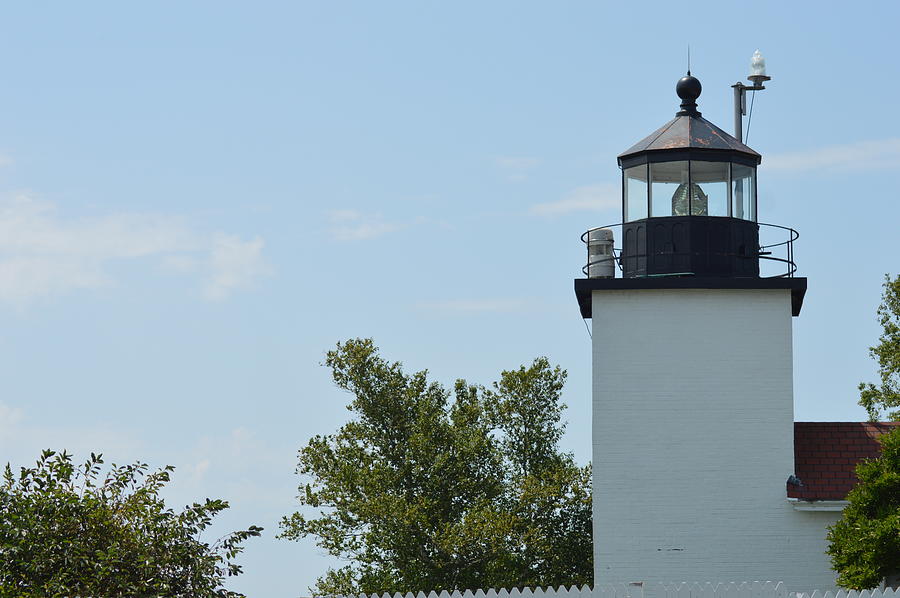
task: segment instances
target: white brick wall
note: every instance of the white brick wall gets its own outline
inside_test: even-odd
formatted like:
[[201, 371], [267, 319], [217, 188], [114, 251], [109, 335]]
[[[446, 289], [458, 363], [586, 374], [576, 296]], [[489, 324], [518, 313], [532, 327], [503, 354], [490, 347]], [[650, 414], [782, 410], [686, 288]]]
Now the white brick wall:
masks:
[[707, 580], [717, 582], [746, 579], [781, 579], [789, 591], [833, 589], [834, 577], [825, 554], [825, 526], [836, 520], [839, 513], [797, 512], [786, 501], [785, 481], [793, 471], [792, 348], [790, 290], [680, 290], [596, 290], [592, 297], [593, 369], [594, 557], [596, 584], [647, 581]]

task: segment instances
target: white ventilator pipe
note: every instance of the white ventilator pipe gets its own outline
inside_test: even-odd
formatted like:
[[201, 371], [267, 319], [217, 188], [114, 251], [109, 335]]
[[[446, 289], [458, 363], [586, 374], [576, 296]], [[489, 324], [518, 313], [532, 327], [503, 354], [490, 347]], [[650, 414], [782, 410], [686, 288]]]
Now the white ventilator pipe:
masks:
[[588, 235], [588, 278], [614, 278], [615, 274], [615, 260], [613, 255], [614, 235], [613, 230], [606, 228], [592, 229]]

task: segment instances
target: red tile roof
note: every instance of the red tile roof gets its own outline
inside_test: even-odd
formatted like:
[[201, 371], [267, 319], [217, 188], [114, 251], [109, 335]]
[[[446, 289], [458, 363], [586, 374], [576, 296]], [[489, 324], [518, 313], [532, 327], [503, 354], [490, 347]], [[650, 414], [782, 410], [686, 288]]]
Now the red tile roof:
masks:
[[795, 476], [803, 485], [796, 484], [792, 478], [787, 485], [787, 497], [808, 500], [843, 500], [858, 481], [854, 472], [856, 464], [864, 459], [877, 457], [880, 453], [880, 445], [877, 440], [879, 436], [900, 426], [900, 422], [881, 423], [855, 422], [794, 422]]

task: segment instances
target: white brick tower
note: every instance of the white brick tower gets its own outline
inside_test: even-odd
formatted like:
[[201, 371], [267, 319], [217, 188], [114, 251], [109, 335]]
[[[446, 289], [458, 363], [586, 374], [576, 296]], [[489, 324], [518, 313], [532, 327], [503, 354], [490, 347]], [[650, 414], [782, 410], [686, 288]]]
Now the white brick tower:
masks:
[[[793, 427], [792, 318], [800, 313], [807, 280], [793, 276], [792, 246], [787, 242], [781, 277], [760, 277], [760, 259], [776, 258], [761, 247], [756, 198], [756, 171], [762, 156], [701, 116], [695, 106], [702, 87], [697, 79], [687, 75], [675, 87], [683, 103], [675, 118], [617, 158], [623, 174], [623, 218], [620, 254], [611, 253], [608, 229], [588, 231], [589, 277], [575, 281], [582, 317], [592, 318], [593, 370], [593, 510], [595, 583], [783, 580], [793, 590], [833, 588], [834, 578], [824, 553], [824, 523], [820, 517], [796, 511], [787, 500], [785, 483], [794, 471]], [[622, 272], [618, 278], [609, 275], [610, 262]], [[796, 233], [785, 228], [784, 237], [793, 240]]]

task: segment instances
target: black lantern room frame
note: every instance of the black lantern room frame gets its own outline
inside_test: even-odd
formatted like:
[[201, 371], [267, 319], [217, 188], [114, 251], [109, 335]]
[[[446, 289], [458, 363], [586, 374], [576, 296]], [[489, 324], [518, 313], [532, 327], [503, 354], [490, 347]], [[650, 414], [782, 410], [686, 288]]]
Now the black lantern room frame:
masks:
[[[663, 154], [637, 156], [622, 161], [622, 221], [626, 223], [651, 217], [706, 216], [735, 218], [757, 222], [756, 161], [749, 157], [713, 151], [705, 152], [676, 151]], [[680, 192], [686, 196], [689, 189], [691, 201], [684, 201], [680, 210], [675, 195]]]
[[622, 192], [623, 234], [621, 260], [624, 277], [668, 276], [739, 277], [758, 277], [761, 252], [757, 216], [756, 170], [762, 158], [759, 154], [704, 118], [697, 109], [696, 101], [702, 90], [699, 80], [689, 74], [677, 82], [676, 91], [682, 102], [674, 119], [618, 157], [618, 162], [622, 172]]

